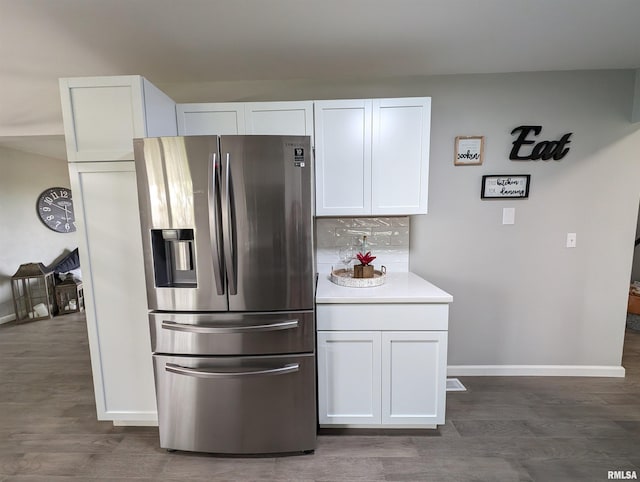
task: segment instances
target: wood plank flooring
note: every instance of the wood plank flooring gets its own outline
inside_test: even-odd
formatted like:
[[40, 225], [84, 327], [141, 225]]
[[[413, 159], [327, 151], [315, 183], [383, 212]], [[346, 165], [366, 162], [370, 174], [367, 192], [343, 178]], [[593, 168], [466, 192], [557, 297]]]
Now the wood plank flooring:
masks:
[[19, 325], [12, 323], [0, 326], [0, 482], [111, 481], [416, 481], [606, 481], [608, 470], [634, 470], [640, 478], [640, 333], [627, 330], [623, 364], [628, 371], [625, 379], [536, 377], [461, 377], [468, 392], [448, 392], [446, 424], [437, 431], [388, 435], [319, 435], [317, 449], [314, 455], [256, 458], [217, 457], [203, 454], [169, 453], [159, 448], [157, 428], [118, 427], [96, 420], [85, 320], [77, 314]]

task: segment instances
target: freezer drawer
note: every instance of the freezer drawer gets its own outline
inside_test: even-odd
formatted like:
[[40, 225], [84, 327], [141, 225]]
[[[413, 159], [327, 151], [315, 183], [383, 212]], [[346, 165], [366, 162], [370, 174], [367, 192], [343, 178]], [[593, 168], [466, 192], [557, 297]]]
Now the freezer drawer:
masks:
[[153, 355], [158, 406], [160, 446], [167, 449], [230, 454], [255, 454], [280, 453], [315, 450], [316, 441], [315, 356], [310, 354], [272, 357], [178, 357]]
[[255, 313], [149, 313], [152, 351], [156, 353], [191, 355], [265, 355], [289, 353], [314, 353], [315, 344], [314, 311], [307, 312]]

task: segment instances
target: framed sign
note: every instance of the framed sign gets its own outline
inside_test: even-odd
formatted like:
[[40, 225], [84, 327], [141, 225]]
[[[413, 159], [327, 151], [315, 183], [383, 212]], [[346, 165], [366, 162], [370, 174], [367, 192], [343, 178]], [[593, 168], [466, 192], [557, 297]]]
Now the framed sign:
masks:
[[483, 162], [484, 136], [457, 136], [455, 139], [454, 165], [481, 165]]
[[530, 179], [530, 175], [486, 175], [482, 177], [481, 199], [487, 199], [510, 198], [528, 198]]

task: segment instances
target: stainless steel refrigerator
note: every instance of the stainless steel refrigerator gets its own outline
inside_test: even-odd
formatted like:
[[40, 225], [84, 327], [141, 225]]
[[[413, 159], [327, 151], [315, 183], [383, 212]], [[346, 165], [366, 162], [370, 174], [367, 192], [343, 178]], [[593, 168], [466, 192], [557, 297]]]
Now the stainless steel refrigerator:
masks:
[[191, 136], [134, 139], [134, 147], [145, 266], [161, 448], [177, 450], [243, 454], [281, 453], [314, 450], [316, 438], [315, 353], [312, 173], [310, 138], [303, 136]]

